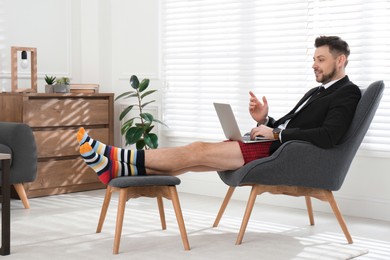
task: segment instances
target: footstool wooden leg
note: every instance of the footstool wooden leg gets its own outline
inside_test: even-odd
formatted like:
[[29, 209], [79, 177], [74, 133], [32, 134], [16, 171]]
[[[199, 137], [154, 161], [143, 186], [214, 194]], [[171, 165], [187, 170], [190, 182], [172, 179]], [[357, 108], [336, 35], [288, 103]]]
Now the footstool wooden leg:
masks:
[[163, 201], [162, 197], [158, 196], [160, 197], [157, 197], [157, 201], [159, 210], [160, 217], [162, 228], [162, 230], [166, 230], [166, 223], [164, 207]]
[[100, 233], [102, 229], [105, 219], [106, 215], [110, 202], [112, 193], [111, 188], [112, 187], [108, 186], [107, 187], [103, 204], [101, 211], [97, 228], [96, 233]]
[[182, 239], [182, 240], [184, 247], [185, 250], [190, 250], [190, 246], [188, 240], [187, 234], [180, 204], [176, 188], [176, 186], [169, 186], [169, 189], [172, 200], [173, 205], [177, 220]]
[[125, 207], [127, 200], [127, 188], [121, 188], [120, 191], [118, 205], [117, 217], [116, 224], [113, 253], [118, 255], [119, 250], [121, 235], [123, 223], [125, 208]]

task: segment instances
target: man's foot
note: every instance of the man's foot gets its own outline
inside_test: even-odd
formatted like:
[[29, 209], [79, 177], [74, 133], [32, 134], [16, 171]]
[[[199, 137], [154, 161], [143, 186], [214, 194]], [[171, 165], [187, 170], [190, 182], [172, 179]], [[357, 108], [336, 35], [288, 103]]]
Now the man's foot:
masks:
[[117, 160], [112, 160], [103, 155], [96, 153], [89, 143], [87, 142], [80, 146], [80, 153], [86, 164], [90, 167], [97, 173], [98, 177], [104, 184], [109, 184], [110, 180], [117, 177], [126, 176], [142, 175], [146, 175], [146, 171], [144, 167], [137, 166], [123, 162], [115, 161]]
[[96, 172], [100, 181], [105, 184], [108, 184], [111, 179], [111, 170], [112, 166], [108, 158], [95, 152], [88, 142], [83, 144], [80, 147], [80, 153], [86, 164]]
[[144, 163], [144, 159], [143, 150], [135, 150], [123, 149], [118, 147], [107, 145], [99, 141], [95, 140], [88, 135], [83, 127], [81, 127], [78, 132], [76, 136], [78, 142], [80, 146], [88, 142], [95, 152], [101, 155], [103, 155], [111, 160], [113, 160], [130, 164], [143, 167]]

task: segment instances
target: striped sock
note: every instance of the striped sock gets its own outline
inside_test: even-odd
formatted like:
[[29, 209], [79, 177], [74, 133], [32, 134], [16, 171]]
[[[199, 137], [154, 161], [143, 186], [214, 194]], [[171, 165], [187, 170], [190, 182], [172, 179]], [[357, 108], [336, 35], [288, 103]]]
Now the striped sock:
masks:
[[[115, 160], [121, 162], [129, 163], [135, 165], [143, 167], [143, 161], [143, 156], [138, 154], [145, 153], [141, 150], [137, 151], [126, 149], [124, 149], [108, 145], [105, 144], [99, 141], [95, 140], [88, 135], [82, 126], [77, 133], [77, 139], [80, 145], [84, 144], [84, 143], [88, 142], [96, 153], [103, 155], [107, 157], [111, 160]], [[141, 156], [142, 158], [137, 158]]]
[[115, 160], [111, 160], [105, 156], [95, 152], [88, 142], [80, 146], [80, 153], [86, 164], [90, 167], [97, 173], [99, 180], [105, 184], [109, 183], [111, 179], [118, 177], [125, 176], [146, 175], [145, 167], [138, 167], [134, 165], [123, 162], [120, 162]]

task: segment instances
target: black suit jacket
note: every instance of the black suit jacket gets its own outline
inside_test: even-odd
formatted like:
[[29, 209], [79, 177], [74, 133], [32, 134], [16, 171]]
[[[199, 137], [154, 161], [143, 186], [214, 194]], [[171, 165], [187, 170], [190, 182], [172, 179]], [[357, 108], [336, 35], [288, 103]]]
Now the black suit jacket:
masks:
[[[360, 89], [346, 76], [308, 101], [300, 111], [296, 111], [318, 88], [318, 86], [308, 91], [293, 109], [286, 115], [294, 114], [287, 126], [282, 132], [282, 142], [286, 142], [292, 140], [301, 140], [310, 142], [322, 148], [330, 148], [336, 145], [348, 129], [353, 118], [356, 108], [361, 96]], [[283, 116], [280, 120], [274, 120], [271, 116], [267, 126], [274, 128], [281, 124], [285, 121]], [[269, 151], [273, 152], [281, 145], [281, 141], [274, 141]]]

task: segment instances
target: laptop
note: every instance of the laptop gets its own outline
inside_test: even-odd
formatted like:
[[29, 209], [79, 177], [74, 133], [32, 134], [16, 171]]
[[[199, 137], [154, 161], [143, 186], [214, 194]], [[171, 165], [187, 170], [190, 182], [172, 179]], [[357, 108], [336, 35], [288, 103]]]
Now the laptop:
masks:
[[244, 143], [263, 142], [269, 141], [273, 141], [274, 140], [267, 139], [264, 137], [256, 137], [254, 140], [250, 139], [250, 133], [246, 133], [245, 135], [242, 135], [240, 131], [235, 117], [231, 107], [230, 104], [217, 103], [213, 103], [222, 127], [226, 138], [233, 141], [240, 141]]

